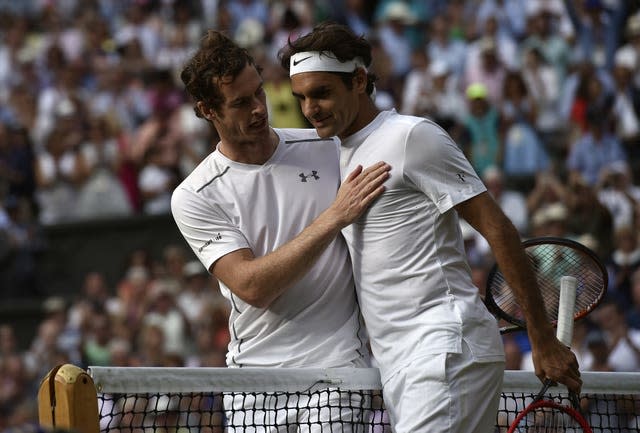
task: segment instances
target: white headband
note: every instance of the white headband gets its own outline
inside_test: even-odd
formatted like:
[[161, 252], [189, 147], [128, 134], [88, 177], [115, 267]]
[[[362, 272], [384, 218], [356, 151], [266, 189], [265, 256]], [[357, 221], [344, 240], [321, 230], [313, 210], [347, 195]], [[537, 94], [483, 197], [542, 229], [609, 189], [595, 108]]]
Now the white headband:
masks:
[[361, 58], [357, 57], [354, 59], [343, 62], [339, 61], [332, 52], [326, 51], [321, 52], [315, 51], [309, 51], [307, 52], [299, 52], [292, 55], [290, 59], [290, 77], [297, 74], [305, 72], [353, 72], [359, 67], [366, 68]]

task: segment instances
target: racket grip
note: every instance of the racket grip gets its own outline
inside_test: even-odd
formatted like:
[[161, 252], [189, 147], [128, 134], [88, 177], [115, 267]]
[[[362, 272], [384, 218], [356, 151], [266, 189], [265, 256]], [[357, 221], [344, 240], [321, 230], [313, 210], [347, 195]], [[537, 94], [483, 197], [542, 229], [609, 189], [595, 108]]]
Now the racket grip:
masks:
[[562, 276], [560, 282], [560, 293], [558, 311], [557, 330], [556, 337], [569, 348], [571, 344], [573, 331], [574, 312], [577, 284], [577, 278], [570, 276]]

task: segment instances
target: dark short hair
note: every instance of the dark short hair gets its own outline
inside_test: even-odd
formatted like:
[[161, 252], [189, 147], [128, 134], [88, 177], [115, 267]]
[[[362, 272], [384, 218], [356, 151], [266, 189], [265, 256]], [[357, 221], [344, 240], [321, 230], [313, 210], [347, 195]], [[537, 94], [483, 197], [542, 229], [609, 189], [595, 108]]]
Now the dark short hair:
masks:
[[[332, 52], [339, 61], [344, 62], [360, 57], [366, 67], [370, 67], [372, 60], [371, 45], [363, 35], [358, 36], [347, 26], [332, 22], [323, 22], [314, 27], [311, 32], [294, 40], [289, 39], [287, 43], [279, 52], [280, 65], [289, 72], [290, 66], [290, 59], [295, 53], [307, 51]], [[368, 71], [367, 93], [372, 94], [377, 77], [372, 73]], [[347, 73], [333, 72], [341, 77], [349, 89], [353, 73]]]
[[[223, 77], [233, 79], [237, 77], [247, 65], [255, 65], [254, 60], [247, 50], [239, 46], [232, 40], [219, 31], [209, 30], [202, 39], [198, 50], [183, 67], [180, 77], [185, 86], [195, 103], [202, 102], [209, 107], [215, 110], [219, 109], [224, 101], [224, 97], [220, 89], [218, 81]], [[205, 117], [196, 104], [194, 111], [199, 118]], [[259, 72], [261, 68], [255, 67]]]

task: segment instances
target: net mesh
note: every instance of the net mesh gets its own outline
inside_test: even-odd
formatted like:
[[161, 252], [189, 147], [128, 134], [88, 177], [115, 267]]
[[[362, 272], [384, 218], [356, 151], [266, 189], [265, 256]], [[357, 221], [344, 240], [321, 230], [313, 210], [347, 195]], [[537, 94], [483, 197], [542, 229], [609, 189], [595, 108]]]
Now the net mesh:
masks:
[[[391, 431], [385, 411], [377, 369], [231, 369], [205, 368], [200, 369], [90, 368], [97, 389], [101, 432], [149, 433], [154, 432], [347, 432], [387, 433]], [[640, 373], [606, 373], [584, 372], [581, 411], [594, 432], [640, 432]], [[506, 371], [494, 432], [506, 432], [510, 424], [539, 390], [540, 384], [532, 372]], [[569, 405], [566, 393], [555, 387], [547, 396], [558, 402]], [[516, 431], [531, 432], [553, 431], [531, 421]]]

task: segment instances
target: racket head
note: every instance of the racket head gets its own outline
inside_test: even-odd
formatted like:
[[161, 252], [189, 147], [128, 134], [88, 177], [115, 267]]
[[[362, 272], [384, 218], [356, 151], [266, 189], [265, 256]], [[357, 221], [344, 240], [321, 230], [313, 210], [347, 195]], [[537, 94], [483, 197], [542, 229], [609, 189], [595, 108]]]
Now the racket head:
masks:
[[[577, 279], [577, 284], [573, 320], [578, 320], [594, 310], [605, 295], [608, 281], [606, 268], [595, 253], [584, 245], [570, 239], [554, 237], [537, 237], [522, 242], [525, 252], [529, 259], [540, 289], [549, 322], [556, 326], [557, 322], [560, 293], [560, 281], [563, 276], [571, 276]], [[506, 281], [499, 267], [495, 263], [488, 275], [484, 300], [486, 307], [497, 317], [513, 325], [501, 329], [502, 333], [526, 328], [524, 316], [513, 291]]]
[[531, 403], [522, 411], [517, 416], [510, 425], [506, 433], [531, 432], [562, 432], [566, 431], [592, 433], [592, 430], [585, 419], [579, 411], [572, 407], [561, 404], [551, 400], [543, 399]]

